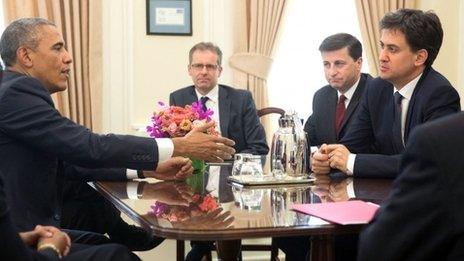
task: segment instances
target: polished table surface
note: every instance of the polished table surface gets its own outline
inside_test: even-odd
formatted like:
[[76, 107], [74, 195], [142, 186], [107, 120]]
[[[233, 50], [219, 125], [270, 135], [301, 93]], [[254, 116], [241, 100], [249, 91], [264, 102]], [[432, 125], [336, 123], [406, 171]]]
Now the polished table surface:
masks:
[[[387, 196], [391, 186], [392, 180], [377, 179], [362, 179], [344, 178], [339, 175], [323, 176], [316, 176], [314, 183], [295, 185], [285, 185], [265, 187], [241, 187], [230, 184], [227, 179], [231, 171], [231, 165], [209, 166], [203, 175], [191, 177], [187, 182], [174, 182], [150, 180], [145, 180], [122, 182], [97, 182], [93, 186], [114, 204], [119, 209], [141, 226], [152, 231], [156, 235], [172, 239], [191, 240], [236, 241], [240, 239], [279, 236], [318, 235], [327, 235], [331, 236], [342, 233], [358, 233], [363, 225], [351, 225], [343, 226], [330, 223], [315, 217], [290, 210], [292, 204], [343, 201], [355, 198], [376, 203], [380, 203]], [[137, 197], [128, 197], [131, 191], [136, 192]]]

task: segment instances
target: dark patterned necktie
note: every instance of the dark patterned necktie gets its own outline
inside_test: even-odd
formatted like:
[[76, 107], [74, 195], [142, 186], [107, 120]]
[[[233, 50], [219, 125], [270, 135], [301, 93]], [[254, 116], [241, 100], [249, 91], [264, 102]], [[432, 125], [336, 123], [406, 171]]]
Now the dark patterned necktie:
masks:
[[402, 111], [402, 101], [403, 97], [397, 90], [394, 94], [394, 104], [395, 108], [394, 113], [395, 113], [394, 117], [393, 128], [393, 140], [398, 150], [398, 152], [402, 152], [404, 149], [404, 145], [402, 139], [401, 123]]
[[204, 96], [200, 98], [200, 102], [202, 106], [203, 111], [206, 111], [207, 110], [206, 103], [207, 102], [209, 98], [205, 96]]
[[341, 129], [341, 127], [346, 109], [345, 104], [346, 97], [343, 95], [342, 94], [339, 98], [336, 108], [335, 123], [335, 128], [337, 136], [338, 136]]

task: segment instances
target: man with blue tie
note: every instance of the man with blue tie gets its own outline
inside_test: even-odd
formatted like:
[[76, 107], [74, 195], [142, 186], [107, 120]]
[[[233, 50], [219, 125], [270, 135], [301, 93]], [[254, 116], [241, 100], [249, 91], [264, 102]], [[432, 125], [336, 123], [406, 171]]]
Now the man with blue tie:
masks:
[[332, 168], [357, 177], [397, 177], [400, 158], [411, 131], [417, 126], [425, 122], [460, 111], [460, 102], [459, 95], [446, 78], [432, 68], [433, 62], [437, 56], [442, 43], [443, 32], [439, 18], [434, 13], [408, 9], [402, 9], [395, 12], [386, 14], [380, 22], [381, 33], [380, 44], [381, 49], [379, 57], [380, 62], [379, 77], [369, 83], [361, 102], [357, 117], [349, 130], [340, 142], [341, 144], [324, 145], [312, 157], [312, 170], [317, 173], [324, 174], [329, 173]]
[[[221, 136], [229, 138], [235, 142], [235, 149], [237, 153], [248, 153], [260, 155], [266, 155], [269, 150], [266, 140], [265, 132], [263, 127], [259, 120], [253, 99], [249, 91], [237, 89], [217, 83], [222, 71], [221, 63], [222, 61], [222, 52], [219, 47], [209, 42], [200, 42], [192, 47], [189, 52], [189, 59], [188, 72], [194, 84], [190, 86], [180, 89], [170, 94], [170, 105], [183, 106], [199, 101], [205, 110], [208, 109], [213, 111], [212, 119], [217, 123], [216, 129]], [[199, 260], [211, 250], [214, 249], [213, 242], [192, 241], [192, 250], [187, 256], [186, 260]], [[216, 178], [216, 184], [218, 180], [217, 175], [224, 177], [227, 175], [220, 175], [221, 168], [213, 165], [209, 170], [211, 181]], [[217, 187], [213, 182], [209, 182], [208, 187]]]
[[222, 71], [221, 63], [222, 61], [222, 52], [218, 46], [208, 42], [200, 42], [191, 48], [189, 52], [189, 59], [188, 72], [194, 84], [190, 86], [180, 89], [170, 94], [170, 105], [183, 106], [199, 101], [207, 108], [214, 112], [212, 117], [218, 125], [217, 129], [221, 136], [227, 137], [235, 141], [235, 148], [237, 153], [249, 153], [261, 155], [265, 155], [270, 151], [266, 142], [264, 129], [259, 120], [253, 99], [249, 91], [237, 89], [217, 83]]

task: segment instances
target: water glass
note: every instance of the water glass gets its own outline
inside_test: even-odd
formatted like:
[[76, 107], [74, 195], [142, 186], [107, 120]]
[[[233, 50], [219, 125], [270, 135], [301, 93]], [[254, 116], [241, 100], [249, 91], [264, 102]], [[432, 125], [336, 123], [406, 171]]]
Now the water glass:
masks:
[[243, 159], [251, 157], [252, 155], [248, 153], [236, 153], [234, 156], [234, 160], [231, 174], [234, 176], [240, 175], [241, 170], [243, 163]]
[[251, 211], [255, 210], [253, 211], [261, 210], [261, 206], [263, 198], [264, 193], [264, 189], [248, 188], [242, 188], [240, 195], [241, 196], [242, 208]]
[[243, 178], [241, 179], [259, 180], [263, 179], [263, 173], [261, 156], [259, 155], [251, 155], [243, 158], [243, 163], [240, 170], [240, 176]]
[[234, 197], [235, 205], [240, 207], [241, 209], [242, 207], [241, 192], [242, 188], [234, 186], [232, 186], [232, 192]]

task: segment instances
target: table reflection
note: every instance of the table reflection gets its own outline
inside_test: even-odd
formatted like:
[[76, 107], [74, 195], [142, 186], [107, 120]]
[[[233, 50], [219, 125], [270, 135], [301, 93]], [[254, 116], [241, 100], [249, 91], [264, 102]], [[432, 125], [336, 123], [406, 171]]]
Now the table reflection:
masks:
[[139, 195], [139, 198], [144, 199], [152, 199], [156, 202], [161, 202], [170, 205], [188, 206], [193, 200], [194, 193], [193, 192], [192, 187], [185, 183], [170, 181], [151, 183], [142, 181], [138, 183], [138, 190], [141, 191], [141, 195]]
[[326, 175], [313, 175], [316, 179], [314, 183], [313, 194], [315, 195], [314, 199], [312, 203], [328, 202], [332, 202], [347, 201], [351, 198], [354, 198], [355, 196], [353, 192], [349, 193], [349, 185], [351, 185], [353, 181], [353, 178], [348, 178], [340, 179], [342, 178], [334, 179], [330, 178], [330, 176]]
[[230, 214], [230, 211], [223, 211], [218, 202], [218, 199], [209, 193], [203, 193], [204, 190], [199, 191], [195, 191], [195, 187], [185, 182], [163, 181], [154, 183], [142, 182], [138, 184], [138, 188], [141, 192], [140, 199], [149, 199], [153, 202], [147, 212], [144, 216], [148, 218], [153, 218], [157, 219], [158, 224], [162, 224], [165, 226], [171, 226], [174, 228], [216, 229], [223, 228], [227, 228], [231, 226], [234, 219]]
[[[326, 175], [316, 176], [314, 183], [310, 183], [294, 185], [281, 185], [269, 187], [241, 187], [230, 184], [227, 180], [232, 168], [231, 164], [219, 166], [209, 166], [204, 174], [191, 177], [185, 182], [177, 182], [169, 181], [161, 182], [153, 180], [132, 182], [100, 182], [96, 185], [102, 193], [111, 199], [118, 207], [131, 216], [136, 218], [141, 225], [148, 226], [155, 231], [168, 237], [173, 235], [173, 229], [187, 229], [192, 233], [184, 238], [191, 239], [196, 239], [207, 230], [211, 233], [227, 232], [230, 238], [259, 237], [256, 233], [271, 234], [274, 229], [280, 233], [291, 234], [296, 232], [291, 228], [298, 228], [297, 233], [309, 232], [316, 227], [320, 229], [335, 229], [343, 232], [346, 228], [333, 225], [313, 216], [295, 212], [291, 210], [292, 204], [298, 204], [343, 201], [357, 199], [379, 203], [387, 196], [391, 184], [390, 180], [357, 179], [349, 178], [335, 178]], [[136, 183], [137, 198], [128, 197], [127, 187]], [[240, 230], [240, 236], [233, 235]]]
[[291, 211], [292, 204], [298, 204], [343, 201], [357, 199], [378, 203], [382, 202], [388, 194], [392, 181], [377, 179], [356, 179], [330, 175], [316, 176], [314, 183], [283, 185], [277, 185], [269, 187], [239, 187], [231, 184], [226, 180], [231, 173], [232, 166], [230, 165], [208, 166], [206, 172], [190, 177], [186, 182], [160, 181], [148, 179], [141, 181], [113, 182], [97, 182], [93, 186], [119, 209], [141, 226], [162, 237], [181, 240], [212, 240], [217, 242], [218, 255], [225, 260], [236, 260], [240, 252], [240, 240], [247, 238], [291, 236], [312, 236], [313, 242], [311, 248], [314, 253], [331, 253], [334, 234], [357, 233], [362, 229], [363, 225], [354, 225], [344, 226], [328, 223], [316, 217]]

